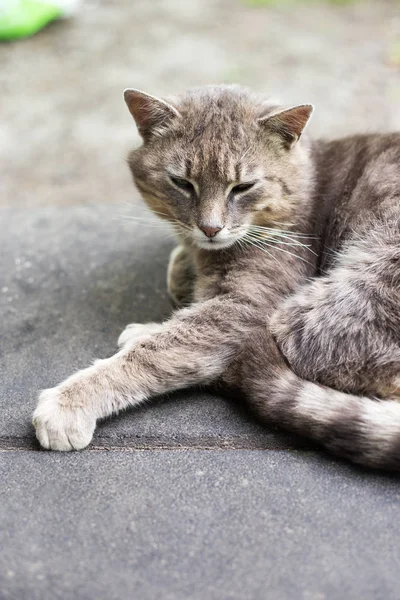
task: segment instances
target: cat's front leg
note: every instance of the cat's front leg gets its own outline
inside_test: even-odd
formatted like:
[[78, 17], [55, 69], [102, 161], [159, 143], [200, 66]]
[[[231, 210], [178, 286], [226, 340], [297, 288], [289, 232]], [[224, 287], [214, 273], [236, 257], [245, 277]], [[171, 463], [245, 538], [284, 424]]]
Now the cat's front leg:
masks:
[[90, 443], [97, 420], [118, 412], [126, 407], [136, 405], [152, 396], [194, 385], [212, 383], [224, 371], [239, 347], [245, 327], [241, 319], [246, 309], [229, 302], [216, 299], [180, 311], [157, 332], [126, 344], [118, 353], [108, 359], [96, 361], [94, 365], [71, 376], [57, 387], [42, 391], [33, 419], [37, 437], [43, 447], [58, 450], [82, 449]]

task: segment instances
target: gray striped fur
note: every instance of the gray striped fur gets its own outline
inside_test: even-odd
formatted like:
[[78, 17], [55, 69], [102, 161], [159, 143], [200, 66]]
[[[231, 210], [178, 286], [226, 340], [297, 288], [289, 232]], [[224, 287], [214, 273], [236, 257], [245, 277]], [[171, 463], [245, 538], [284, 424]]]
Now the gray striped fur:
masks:
[[[284, 108], [237, 86], [213, 86], [190, 91], [173, 99], [161, 100], [135, 90], [126, 90], [125, 98], [145, 143], [128, 156], [134, 180], [150, 208], [177, 228], [180, 247], [172, 256], [168, 272], [169, 289], [175, 303], [190, 307], [178, 309], [166, 323], [128, 327], [120, 338], [121, 352], [75, 375], [41, 395], [34, 417], [38, 438], [44, 447], [65, 450], [84, 447], [91, 440], [96, 420], [159, 393], [201, 383], [241, 393], [262, 418], [317, 441], [329, 451], [369, 467], [400, 470], [400, 344], [400, 135], [362, 135], [334, 141], [311, 141], [303, 132], [313, 108], [308, 105]], [[204, 235], [211, 228], [220, 230], [211, 237]], [[250, 183], [246, 190], [234, 187]]]

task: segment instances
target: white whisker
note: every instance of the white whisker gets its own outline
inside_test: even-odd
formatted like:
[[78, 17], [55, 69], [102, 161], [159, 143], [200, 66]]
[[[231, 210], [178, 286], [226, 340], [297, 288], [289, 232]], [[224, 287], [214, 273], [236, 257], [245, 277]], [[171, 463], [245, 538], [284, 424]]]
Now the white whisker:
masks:
[[316, 236], [305, 234], [287, 230], [283, 230], [275, 228], [271, 228], [263, 226], [250, 225], [248, 229], [255, 230], [265, 232], [272, 233], [276, 235], [279, 235], [297, 238], [318, 239]]
[[[293, 240], [292, 238], [287, 238], [284, 236], [279, 236], [278, 240], [272, 234], [268, 234], [267, 237], [260, 237], [262, 233], [258, 232], [254, 233], [250, 232], [253, 237], [261, 242], [269, 242], [273, 244], [280, 244], [288, 246], [296, 247], [296, 246], [308, 249], [308, 251], [317, 256], [318, 256], [316, 252], [312, 249], [310, 245], [301, 243], [297, 240]], [[291, 241], [282, 241], [286, 239]]]
[[[269, 253], [270, 254], [267, 250], [264, 250], [264, 246], [283, 252], [296, 258], [312, 266], [312, 263], [309, 261], [300, 256], [289, 251], [284, 249], [277, 245], [274, 246], [264, 241], [261, 241], [257, 239], [257, 246], [261, 249]], [[252, 239], [250, 240], [255, 241], [255, 238], [251, 238], [249, 235], [247, 239]]]
[[267, 254], [272, 258], [278, 262], [279, 262], [276, 257], [275, 257], [267, 250], [261, 246], [257, 243], [252, 241], [246, 234], [242, 239], [248, 244], [255, 247], [256, 248]]
[[135, 216], [130, 215], [128, 216], [120, 216], [119, 218], [123, 220], [129, 221], [133, 221], [150, 227], [161, 228], [175, 224], [187, 231], [191, 231], [191, 228], [185, 224], [180, 222], [176, 219], [172, 219], [168, 218], [168, 220], [163, 221], [158, 219], [146, 218]]

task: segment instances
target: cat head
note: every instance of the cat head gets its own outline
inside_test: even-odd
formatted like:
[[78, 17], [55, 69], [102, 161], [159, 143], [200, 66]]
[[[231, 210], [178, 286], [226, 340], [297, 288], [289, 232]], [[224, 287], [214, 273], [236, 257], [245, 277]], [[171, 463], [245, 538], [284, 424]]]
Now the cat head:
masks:
[[305, 191], [309, 183], [309, 153], [306, 145], [298, 142], [313, 110], [312, 105], [302, 105], [288, 108], [276, 105], [238, 86], [206, 86], [168, 100], [160, 99], [134, 89], [126, 89], [125, 100], [143, 139], [143, 145], [131, 153], [128, 160], [135, 182], [146, 202], [154, 212], [171, 221], [182, 230], [183, 235], [198, 247], [211, 250], [229, 247], [245, 236], [251, 227], [275, 227], [283, 222], [289, 223], [298, 205], [306, 195]]

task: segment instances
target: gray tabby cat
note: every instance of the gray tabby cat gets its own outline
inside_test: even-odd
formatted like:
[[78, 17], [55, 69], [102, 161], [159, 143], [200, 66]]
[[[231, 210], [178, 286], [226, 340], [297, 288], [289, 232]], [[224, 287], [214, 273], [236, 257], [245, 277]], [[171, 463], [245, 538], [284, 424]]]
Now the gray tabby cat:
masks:
[[57, 387], [42, 392], [33, 418], [41, 446], [58, 450], [82, 449], [90, 443], [97, 420], [158, 394], [198, 384], [210, 384], [243, 395], [265, 420], [309, 437], [331, 451], [362, 465], [395, 470], [400, 469], [400, 361], [400, 134], [356, 136], [340, 140], [311, 142], [302, 135], [313, 109], [309, 104], [291, 108], [274, 105], [238, 86], [219, 86], [197, 89], [166, 102], [136, 90], [126, 90], [125, 99], [145, 143], [130, 154], [129, 163], [136, 184], [151, 209], [175, 225], [181, 243], [172, 256], [168, 273], [170, 293], [178, 304], [185, 305], [163, 324], [131, 324], [119, 337], [120, 352], [71, 376]]

